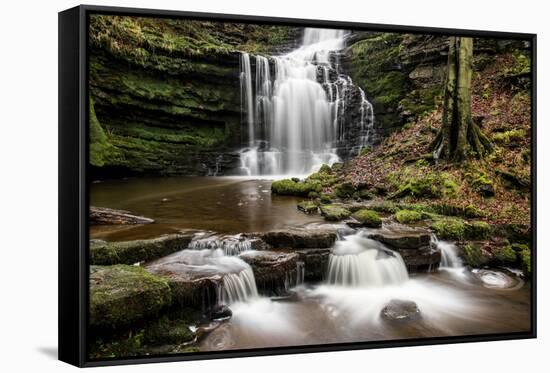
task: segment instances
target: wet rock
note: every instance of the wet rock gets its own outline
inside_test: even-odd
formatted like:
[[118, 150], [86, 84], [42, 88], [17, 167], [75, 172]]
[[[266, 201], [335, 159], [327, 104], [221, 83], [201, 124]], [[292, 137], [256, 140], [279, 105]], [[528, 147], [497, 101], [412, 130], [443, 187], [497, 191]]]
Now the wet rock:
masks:
[[186, 249], [184, 252], [174, 254], [147, 264], [145, 268], [149, 272], [161, 277], [165, 279], [171, 288], [174, 302], [180, 306], [184, 306], [199, 309], [206, 311], [217, 305], [217, 289], [221, 286], [223, 279], [223, 273], [217, 268], [213, 266], [199, 265], [194, 265], [185, 254]]
[[304, 262], [304, 270], [305, 268], [304, 279], [306, 281], [321, 281], [325, 277], [328, 266], [330, 255], [330, 249], [326, 248], [321, 249], [311, 249], [301, 250], [295, 251], [299, 256], [300, 261]]
[[185, 320], [177, 319], [171, 319], [165, 316], [164, 316], [159, 319], [151, 323], [145, 328], [144, 339], [146, 343], [154, 345], [164, 345], [168, 344], [179, 345], [188, 345], [196, 341], [197, 337], [194, 331], [191, 330], [188, 324]]
[[186, 248], [191, 240], [192, 235], [173, 234], [151, 239], [114, 242], [108, 242], [101, 240], [90, 240], [90, 256], [91, 264], [96, 265], [131, 264], [153, 260]]
[[226, 320], [232, 317], [232, 311], [227, 305], [223, 304], [222, 305], [218, 305], [213, 308], [210, 313], [210, 319], [215, 320]]
[[403, 259], [407, 268], [408, 272], [430, 272], [438, 268], [441, 260], [441, 252], [438, 250], [430, 246], [426, 246], [418, 249], [399, 249], [397, 250]]
[[297, 209], [307, 214], [315, 214], [318, 212], [318, 208], [317, 204], [312, 201], [302, 201], [297, 205]]
[[419, 249], [430, 245], [431, 237], [430, 232], [424, 229], [415, 229], [404, 226], [395, 225], [378, 231], [374, 231], [367, 236], [370, 238], [381, 242], [396, 249]]
[[166, 280], [149, 273], [142, 268], [137, 266], [122, 265], [104, 266], [97, 266], [91, 265], [89, 281], [90, 287], [90, 326], [102, 328], [117, 328], [127, 326], [151, 316], [155, 315], [162, 309], [170, 305], [172, 301], [172, 295], [171, 290]]
[[397, 321], [407, 321], [416, 319], [420, 317], [420, 311], [416, 303], [412, 301], [400, 300], [393, 299], [382, 309], [381, 314], [382, 317], [388, 320]]
[[273, 295], [277, 296], [286, 294], [289, 287], [296, 283], [297, 275], [297, 262], [299, 255], [295, 253], [289, 252], [259, 251], [247, 251], [238, 256], [251, 266], [253, 271], [258, 291], [263, 294], [271, 296]]
[[337, 237], [335, 229], [322, 228], [324, 229], [295, 229], [279, 230], [267, 232], [251, 234], [252, 236], [256, 236], [264, 241], [273, 248], [293, 248], [297, 249], [306, 248], [327, 248], [332, 246], [336, 240]]
[[108, 208], [91, 206], [89, 214], [89, 221], [90, 225], [122, 225], [145, 224], [153, 223], [154, 220], [146, 217], [134, 215], [129, 212], [129, 211], [112, 209]]

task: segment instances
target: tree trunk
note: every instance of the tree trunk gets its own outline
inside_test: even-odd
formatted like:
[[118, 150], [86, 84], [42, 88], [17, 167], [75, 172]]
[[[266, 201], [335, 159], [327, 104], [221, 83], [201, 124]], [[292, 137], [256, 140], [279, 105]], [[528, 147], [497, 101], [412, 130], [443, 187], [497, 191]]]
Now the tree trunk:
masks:
[[473, 39], [462, 37], [451, 37], [449, 46], [448, 69], [445, 87], [442, 127], [433, 144], [433, 155], [436, 160], [440, 158], [457, 161], [462, 161], [470, 152], [479, 157], [490, 151], [492, 147], [490, 142], [477, 125], [472, 121], [471, 108], [471, 85], [472, 73]]

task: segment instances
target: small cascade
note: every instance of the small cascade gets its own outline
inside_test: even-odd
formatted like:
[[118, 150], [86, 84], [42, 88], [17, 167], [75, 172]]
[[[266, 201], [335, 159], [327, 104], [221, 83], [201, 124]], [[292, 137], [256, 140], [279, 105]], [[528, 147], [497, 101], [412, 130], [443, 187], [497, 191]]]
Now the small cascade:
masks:
[[329, 284], [335, 285], [352, 286], [379, 286], [399, 284], [408, 280], [408, 273], [404, 261], [398, 253], [390, 250], [379, 242], [364, 237], [360, 233], [348, 236], [343, 240], [337, 241], [329, 260], [327, 280]]
[[305, 276], [305, 263], [302, 261], [297, 261], [296, 275], [296, 279], [295, 284], [297, 286], [304, 284]]
[[188, 249], [195, 250], [221, 250], [226, 256], [235, 256], [245, 251], [252, 249], [252, 245], [249, 240], [239, 235], [231, 236], [206, 235], [202, 233], [196, 235], [188, 245]]
[[258, 296], [258, 293], [254, 276], [252, 269], [247, 265], [248, 267], [237, 273], [232, 273], [228, 274], [223, 277], [223, 282], [219, 290], [218, 301], [219, 304], [224, 304], [229, 305], [238, 302], [242, 302]]
[[[366, 98], [363, 90], [353, 84], [352, 78], [339, 72], [338, 52], [344, 48], [346, 34], [345, 30], [316, 29], [305, 28], [302, 47], [282, 56], [251, 56], [247, 53], [241, 53], [241, 92], [242, 120], [248, 130], [247, 146], [241, 150], [241, 173], [248, 175], [304, 175], [318, 170], [322, 164], [332, 164], [339, 161], [336, 147], [352, 145], [350, 152], [356, 154], [369, 143], [374, 122], [372, 105]], [[359, 129], [349, 133], [350, 126]]]
[[444, 241], [440, 241], [434, 234], [432, 237], [432, 242], [441, 253], [441, 257], [440, 268], [462, 269], [464, 266], [462, 261], [459, 257], [457, 253], [457, 249], [456, 245], [450, 242]]

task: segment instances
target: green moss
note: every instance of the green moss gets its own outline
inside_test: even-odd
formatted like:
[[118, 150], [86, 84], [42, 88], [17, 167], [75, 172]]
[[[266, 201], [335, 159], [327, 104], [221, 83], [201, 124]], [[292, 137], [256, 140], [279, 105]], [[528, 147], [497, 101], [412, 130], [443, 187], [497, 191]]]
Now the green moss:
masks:
[[333, 199], [333, 196], [330, 194], [322, 193], [320, 196], [320, 202], [323, 204], [328, 204], [332, 203]]
[[170, 287], [165, 280], [151, 274], [139, 266], [119, 265], [111, 266], [91, 266], [89, 279], [90, 287], [90, 323], [91, 327], [114, 328], [130, 325], [147, 317], [156, 315], [162, 309], [171, 304], [172, 299]]
[[114, 147], [109, 141], [107, 136], [98, 120], [96, 115], [92, 98], [90, 96], [89, 105], [89, 118], [90, 132], [89, 130], [90, 141], [89, 150], [90, 164], [94, 166], [101, 167], [106, 163], [111, 163], [113, 159], [118, 156], [117, 150]]
[[472, 218], [485, 217], [487, 214], [482, 210], [472, 205], [467, 205], [463, 210], [464, 216], [468, 218]]
[[524, 249], [519, 253], [522, 269], [526, 277], [530, 277], [531, 275], [531, 251], [528, 249]]
[[319, 193], [322, 189], [322, 185], [318, 182], [312, 181], [297, 181], [290, 179], [284, 179], [282, 180], [274, 181], [271, 186], [272, 193], [280, 195], [284, 195], [307, 196], [311, 192], [315, 192]]
[[353, 218], [360, 222], [363, 225], [367, 227], [382, 227], [382, 221], [380, 217], [377, 212], [372, 210], [366, 209], [361, 209], [352, 214]]
[[494, 257], [496, 261], [503, 265], [508, 265], [513, 264], [515, 263], [517, 259], [517, 255], [516, 253], [511, 246], [503, 246], [505, 247], [498, 248], [494, 253]]
[[333, 221], [338, 221], [346, 219], [351, 215], [351, 212], [345, 208], [337, 205], [320, 205], [321, 214], [322, 214], [326, 220]]
[[470, 266], [476, 268], [482, 267], [484, 265], [488, 263], [488, 259], [479, 246], [470, 244], [468, 244], [463, 247], [463, 258], [465, 263]]
[[185, 320], [171, 320], [166, 316], [164, 316], [151, 324], [145, 329], [144, 338], [146, 342], [154, 345], [173, 344], [179, 344], [192, 342], [197, 336], [190, 330], [189, 326]]
[[525, 129], [514, 129], [508, 131], [502, 132], [498, 132], [494, 133], [491, 137], [492, 141], [498, 144], [503, 145], [517, 144], [523, 142], [527, 138], [527, 134]]
[[297, 204], [297, 206], [298, 210], [302, 211], [307, 214], [312, 214], [317, 213], [318, 209], [318, 205], [313, 201], [303, 201]]
[[372, 148], [370, 147], [365, 147], [362, 149], [361, 150], [359, 154], [361, 156], [365, 156], [369, 154], [372, 150]]
[[491, 231], [490, 225], [483, 221], [471, 221], [466, 226], [466, 234], [468, 238], [476, 240], [481, 239], [485, 239], [489, 238]]
[[352, 198], [355, 192], [355, 188], [352, 183], [348, 182], [344, 182], [334, 186], [334, 192], [337, 197], [344, 199], [348, 198]]
[[145, 330], [141, 329], [136, 331], [131, 330], [118, 337], [118, 338], [107, 341], [100, 339], [95, 340], [90, 346], [89, 356], [96, 359], [101, 358], [116, 358], [137, 356], [145, 354], [143, 347], [144, 331]]
[[422, 220], [422, 214], [416, 211], [408, 210], [400, 210], [395, 214], [396, 220], [400, 223], [404, 224], [408, 224], [416, 222]]
[[363, 200], [370, 200], [374, 198], [376, 196], [370, 190], [366, 189], [360, 189], [353, 193], [352, 196], [353, 198]]
[[434, 231], [438, 238], [442, 239], [459, 240], [457, 241], [464, 240], [466, 236], [466, 225], [464, 221], [460, 219], [454, 218], [445, 218], [436, 221], [432, 223], [431, 227]]
[[[458, 190], [458, 186], [452, 176], [446, 173], [429, 173], [416, 176], [411, 176], [406, 178], [397, 185], [398, 190], [388, 198], [400, 198], [408, 196], [419, 198], [441, 198], [447, 196], [455, 196]], [[398, 181], [400, 177], [397, 175]]]

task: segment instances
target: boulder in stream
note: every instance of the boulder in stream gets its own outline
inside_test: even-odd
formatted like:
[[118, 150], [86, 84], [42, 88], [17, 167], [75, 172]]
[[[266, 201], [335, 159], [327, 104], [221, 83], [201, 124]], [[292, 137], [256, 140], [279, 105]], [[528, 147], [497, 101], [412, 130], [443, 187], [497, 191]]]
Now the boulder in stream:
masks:
[[298, 254], [292, 252], [272, 251], [247, 251], [238, 256], [251, 266], [253, 271], [258, 291], [266, 295], [273, 296], [286, 295], [288, 288], [296, 283], [297, 275], [297, 268]]
[[392, 299], [381, 311], [381, 316], [387, 320], [398, 321], [406, 321], [413, 320], [419, 318], [421, 314], [419, 309], [416, 303], [412, 301]]
[[90, 287], [90, 326], [102, 328], [117, 328], [127, 326], [151, 316], [156, 315], [162, 309], [170, 305], [172, 301], [172, 294], [167, 281], [148, 272], [138, 266], [121, 265], [105, 266], [97, 266], [91, 265], [89, 281]]
[[294, 228], [292, 229], [284, 229], [266, 232], [254, 233], [249, 235], [258, 237], [261, 239], [273, 248], [292, 248], [296, 249], [309, 248], [327, 248], [332, 247], [337, 237], [335, 229], [321, 228], [313, 228], [309, 229], [301, 228]]
[[101, 240], [90, 240], [90, 256], [91, 264], [96, 265], [131, 264], [153, 260], [186, 248], [190, 243], [192, 236], [180, 234], [171, 234], [152, 239], [112, 242], [108, 242]]

